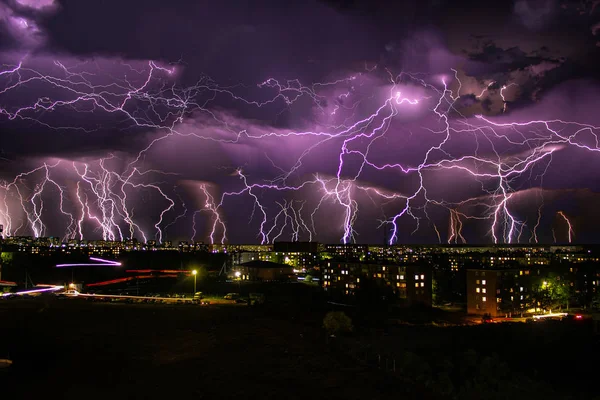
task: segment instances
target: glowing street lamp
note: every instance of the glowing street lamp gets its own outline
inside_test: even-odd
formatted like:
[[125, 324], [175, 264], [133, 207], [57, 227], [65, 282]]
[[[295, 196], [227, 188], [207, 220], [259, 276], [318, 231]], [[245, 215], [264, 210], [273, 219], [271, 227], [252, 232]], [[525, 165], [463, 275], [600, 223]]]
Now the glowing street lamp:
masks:
[[196, 292], [196, 284], [197, 274], [197, 270], [193, 270], [192, 273], [194, 277], [194, 296]]
[[238, 290], [242, 289], [241, 288], [241, 281], [240, 276], [241, 278], [241, 273], [240, 271], [236, 271], [234, 274], [238, 282]]

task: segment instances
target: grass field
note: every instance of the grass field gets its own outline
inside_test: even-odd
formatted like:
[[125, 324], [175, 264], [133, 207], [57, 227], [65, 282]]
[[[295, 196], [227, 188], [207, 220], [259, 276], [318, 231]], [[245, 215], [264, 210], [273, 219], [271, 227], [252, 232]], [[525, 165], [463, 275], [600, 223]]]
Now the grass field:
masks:
[[407, 391], [387, 377], [368, 368], [350, 363], [329, 351], [318, 318], [309, 320], [287, 315], [280, 310], [273, 312], [261, 308], [220, 306], [199, 307], [178, 305], [96, 303], [74, 300], [18, 300], [0, 303], [0, 316], [2, 323], [0, 342], [0, 357], [3, 350], [9, 351], [15, 365], [1, 373], [3, 398], [34, 398], [38, 396], [66, 399], [129, 399], [172, 398], [215, 399], [227, 398], [298, 399], [316, 395], [320, 398], [371, 399]]
[[481, 355], [496, 353], [515, 373], [528, 375], [568, 393], [570, 385], [582, 393], [594, 388], [594, 371], [585, 367], [598, 360], [598, 341], [586, 326], [511, 324], [447, 327], [387, 324], [380, 316], [373, 319], [349, 313], [354, 319], [356, 327], [353, 336], [333, 341], [322, 331], [322, 320], [329, 307], [317, 295], [306, 291], [306, 286], [282, 286], [277, 293], [266, 290], [268, 302], [262, 307], [223, 305], [198, 306], [184, 305], [103, 303], [72, 299], [60, 300], [55, 298], [0, 301], [0, 359], [9, 354], [14, 366], [0, 372], [0, 398], [27, 399], [43, 396], [65, 399], [230, 399], [301, 399], [312, 398], [341, 399], [422, 399], [435, 398], [428, 389], [408, 383], [403, 378], [358, 360], [353, 352], [365, 349], [392, 358], [407, 352], [417, 354], [433, 366], [443, 356], [453, 357], [471, 348]]

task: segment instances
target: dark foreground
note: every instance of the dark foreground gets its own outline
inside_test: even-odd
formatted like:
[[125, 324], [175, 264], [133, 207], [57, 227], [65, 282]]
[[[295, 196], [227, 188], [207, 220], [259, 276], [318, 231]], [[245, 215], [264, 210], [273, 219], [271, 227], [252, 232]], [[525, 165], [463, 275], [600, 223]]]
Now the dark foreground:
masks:
[[340, 358], [329, 351], [320, 327], [299, 321], [292, 317], [249, 307], [224, 306], [206, 307], [156, 305], [103, 304], [74, 300], [56, 300], [45, 302], [32, 300], [0, 303], [0, 317], [2, 321], [1, 345], [9, 347], [14, 364], [9, 370], [1, 372], [3, 398], [24, 398], [99, 399], [167, 399], [172, 398], [215, 399], [229, 398], [298, 399], [307, 397], [356, 399], [379, 398], [380, 394], [398, 392], [399, 388], [388, 377]]
[[[507, 398], [493, 394], [509, 384], [515, 386], [510, 398], [534, 398], [526, 389], [531, 387], [542, 398], [594, 398], [580, 389], [595, 386], [589, 377], [565, 373], [582, 367], [575, 362], [587, 363], [594, 369], [598, 361], [598, 343], [586, 327], [518, 326], [485, 326], [452, 328], [407, 326], [369, 328], [358, 326], [354, 336], [330, 340], [322, 330], [323, 309], [266, 303], [263, 307], [93, 303], [87, 301], [48, 299], [0, 301], [0, 359], [9, 354], [15, 365], [0, 372], [0, 399], [48, 398], [73, 399], [302, 399], [313, 398], [336, 399], [362, 399]], [[378, 365], [372, 358], [373, 353], [396, 359], [396, 371], [391, 371], [391, 365]], [[503, 377], [497, 379], [496, 363], [508, 363]], [[500, 361], [485, 358], [493, 352], [498, 353]], [[473, 348], [477, 354], [475, 362], [467, 350]], [[521, 380], [522, 375], [531, 377], [535, 381]], [[548, 354], [538, 364], [539, 354]], [[493, 372], [481, 373], [486, 368]]]

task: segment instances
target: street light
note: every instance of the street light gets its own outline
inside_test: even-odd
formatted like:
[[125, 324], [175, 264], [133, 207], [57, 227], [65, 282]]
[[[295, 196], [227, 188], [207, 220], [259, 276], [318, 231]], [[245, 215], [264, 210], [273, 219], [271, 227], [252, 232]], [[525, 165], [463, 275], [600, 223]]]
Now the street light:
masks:
[[196, 292], [196, 284], [197, 274], [197, 270], [193, 270], [192, 273], [194, 277], [194, 296]]
[[241, 278], [240, 280], [241, 273], [240, 271], [236, 271], [234, 274], [238, 282], [238, 291], [241, 291]]

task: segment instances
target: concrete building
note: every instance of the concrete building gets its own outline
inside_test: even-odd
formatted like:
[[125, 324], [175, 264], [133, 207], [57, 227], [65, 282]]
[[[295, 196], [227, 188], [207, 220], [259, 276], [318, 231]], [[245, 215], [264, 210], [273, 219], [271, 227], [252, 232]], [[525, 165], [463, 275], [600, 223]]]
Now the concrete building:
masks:
[[535, 307], [532, 291], [535, 285], [541, 281], [541, 271], [537, 269], [489, 269], [469, 269], [466, 274], [467, 310], [469, 314], [501, 316], [525, 312], [532, 307]]
[[419, 304], [432, 306], [432, 272], [430, 268], [418, 265], [404, 265], [351, 262], [325, 261], [322, 270], [323, 287], [325, 291], [353, 296], [361, 289], [361, 284], [365, 284], [365, 280], [370, 280], [380, 287], [388, 290], [398, 298], [404, 300], [408, 306]]
[[232, 270], [232, 274], [236, 279], [240, 279], [244, 281], [286, 281], [294, 278], [293, 267], [288, 265], [265, 261], [255, 260], [253, 261], [246, 262], [237, 266]]

